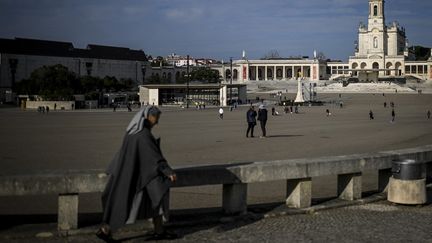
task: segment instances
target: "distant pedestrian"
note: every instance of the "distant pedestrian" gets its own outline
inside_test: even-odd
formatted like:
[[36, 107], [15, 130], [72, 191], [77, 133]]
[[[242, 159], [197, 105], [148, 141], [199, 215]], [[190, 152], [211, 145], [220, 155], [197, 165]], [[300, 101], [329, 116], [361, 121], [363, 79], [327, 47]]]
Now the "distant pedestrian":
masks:
[[329, 109], [326, 109], [326, 111], [327, 117], [331, 116], [331, 113]]
[[247, 120], [248, 126], [246, 137], [249, 137], [249, 131], [252, 138], [254, 137], [254, 127], [256, 126], [256, 122], [257, 112], [255, 110], [254, 106], [251, 106], [246, 115], [247, 116]]
[[374, 120], [374, 114], [372, 110], [370, 110], [369, 114], [370, 120]]
[[45, 107], [43, 106], [41, 107], [42, 113], [45, 113]]
[[384, 108], [387, 108], [387, 102], [384, 102]]
[[299, 105], [295, 106], [295, 113], [298, 114], [299, 112]]
[[46, 113], [49, 113], [49, 106], [46, 106], [45, 110], [46, 108]]
[[222, 107], [220, 107], [219, 111], [219, 115], [220, 119], [222, 119], [223, 121], [224, 117], [224, 111]]
[[230, 112], [232, 112], [234, 107], [231, 105], [230, 108]]
[[342, 101], [340, 103], [340, 108], [342, 109], [344, 105]]
[[393, 108], [395, 107], [395, 103], [392, 101], [390, 104], [392, 109]]
[[56, 102], [54, 105], [54, 110], [56, 110], [57, 106]]
[[132, 112], [131, 104], [129, 102], [127, 105], [128, 112]]
[[431, 117], [431, 111], [429, 109], [427, 113], [427, 118], [430, 119]]
[[293, 114], [293, 106], [290, 106], [290, 113]]
[[391, 122], [394, 123], [395, 121], [395, 115], [396, 117], [395, 111], [396, 110], [392, 109], [392, 114], [391, 112], [392, 118]]
[[71, 105], [72, 109], [73, 111], [75, 107], [75, 105], [74, 104]]
[[275, 116], [276, 112], [275, 107], [272, 107], [272, 116]]
[[268, 112], [264, 105], [260, 105], [258, 113], [258, 120], [260, 121], [261, 131], [262, 129], [262, 134], [261, 138], [265, 138], [266, 136], [266, 127], [268, 116]]
[[117, 104], [115, 103], [113, 103], [113, 112], [116, 112], [117, 106]]

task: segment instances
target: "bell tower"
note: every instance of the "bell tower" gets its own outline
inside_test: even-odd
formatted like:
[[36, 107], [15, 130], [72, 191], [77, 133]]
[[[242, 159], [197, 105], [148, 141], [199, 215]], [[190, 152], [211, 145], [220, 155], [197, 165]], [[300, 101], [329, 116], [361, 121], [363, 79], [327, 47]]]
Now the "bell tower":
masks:
[[385, 27], [385, 18], [384, 7], [385, 1], [383, 0], [369, 0], [369, 14], [368, 23], [369, 31], [373, 30], [374, 29], [378, 29], [379, 31], [383, 31]]

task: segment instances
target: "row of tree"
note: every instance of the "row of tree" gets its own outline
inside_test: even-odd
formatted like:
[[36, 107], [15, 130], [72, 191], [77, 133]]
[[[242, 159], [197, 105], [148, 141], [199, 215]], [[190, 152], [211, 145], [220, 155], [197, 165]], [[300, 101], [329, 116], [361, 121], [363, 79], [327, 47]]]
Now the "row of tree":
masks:
[[78, 77], [75, 73], [68, 70], [67, 67], [60, 65], [55, 65], [53, 66], [44, 66], [33, 71], [29, 79], [26, 79], [16, 84], [16, 93], [24, 95], [39, 95], [46, 100], [73, 100], [73, 94], [84, 94], [93, 97], [98, 96], [100, 92], [108, 92], [129, 91], [137, 87], [131, 79], [124, 79], [118, 80], [114, 77], [109, 77], [101, 78], [88, 76]]
[[[132, 79], [123, 79], [119, 80], [114, 77], [107, 76], [103, 78], [88, 76], [79, 77], [75, 73], [68, 70], [67, 67], [60, 65], [44, 66], [33, 71], [29, 79], [25, 79], [15, 85], [15, 92], [22, 95], [38, 95], [47, 100], [73, 100], [75, 94], [85, 94], [88, 99], [98, 99], [101, 93], [109, 92], [130, 91], [137, 89], [137, 85]], [[190, 70], [190, 81], [198, 81], [206, 83], [216, 83], [220, 82], [220, 76], [218, 71], [205, 67]], [[173, 82], [166, 77], [157, 75], [146, 78], [146, 83], [156, 84]], [[176, 76], [172, 77], [176, 83], [186, 83], [188, 77], [183, 72], [179, 72]]]

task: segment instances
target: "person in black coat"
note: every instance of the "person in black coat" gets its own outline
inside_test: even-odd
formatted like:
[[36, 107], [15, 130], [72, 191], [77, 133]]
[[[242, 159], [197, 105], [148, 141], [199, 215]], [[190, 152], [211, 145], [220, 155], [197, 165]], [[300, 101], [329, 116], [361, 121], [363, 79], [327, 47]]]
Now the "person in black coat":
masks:
[[147, 106], [135, 115], [128, 127], [121, 147], [111, 163], [107, 171], [109, 178], [108, 182], [102, 196], [103, 216], [102, 225], [96, 235], [101, 239], [107, 242], [114, 242], [111, 232], [118, 229], [126, 224], [133, 224], [138, 219], [153, 218], [155, 232], [152, 239], [172, 239], [178, 236], [165, 230], [163, 226], [163, 219], [168, 220], [169, 206], [169, 190], [171, 183], [175, 182], [177, 178], [175, 173], [168, 164], [161, 152], [160, 145], [160, 139], [155, 139], [150, 130], [158, 123], [161, 112], [156, 106]]
[[369, 114], [370, 120], [374, 120], [374, 115], [372, 110], [370, 110]]
[[260, 121], [261, 131], [262, 129], [262, 134], [261, 138], [265, 138], [266, 136], [266, 125], [268, 118], [268, 112], [264, 105], [262, 105], [259, 107], [258, 116], [258, 120]]
[[252, 139], [254, 136], [254, 127], [256, 126], [256, 122], [257, 112], [255, 110], [254, 106], [251, 106], [246, 115], [248, 124], [248, 127], [246, 137], [249, 137], [249, 132], [250, 132]]

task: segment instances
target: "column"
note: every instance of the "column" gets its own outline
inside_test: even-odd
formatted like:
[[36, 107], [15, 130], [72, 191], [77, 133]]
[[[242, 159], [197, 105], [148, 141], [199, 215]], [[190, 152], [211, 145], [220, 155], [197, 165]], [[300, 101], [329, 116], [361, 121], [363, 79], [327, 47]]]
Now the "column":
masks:
[[219, 91], [220, 105], [221, 106], [227, 106], [227, 86], [223, 86]]
[[312, 179], [310, 178], [306, 178], [302, 179], [299, 179], [287, 180], [287, 195], [286, 204], [288, 207], [301, 208], [306, 208], [311, 206], [312, 196]]
[[286, 71], [286, 66], [283, 66], [283, 70], [282, 79], [285, 80], [286, 80], [286, 73], [287, 69]]
[[238, 213], [242, 214], [247, 212], [247, 184], [241, 183], [239, 184], [224, 184], [223, 187], [223, 197], [222, 201], [223, 207], [224, 212], [228, 214], [238, 214]]
[[58, 200], [58, 230], [61, 231], [68, 231], [72, 229], [77, 229], [78, 227], [78, 194], [60, 194]]
[[259, 75], [258, 77], [259, 71], [259, 66], [256, 66], [256, 69], [255, 78], [257, 82], [259, 79]]
[[274, 70], [273, 71], [274, 74], [273, 77], [274, 75], [273, 80], [277, 80], [277, 66], [274, 66]]
[[267, 64], [265, 67], [264, 77], [264, 81], [265, 79], [267, 82], [268, 78], [267, 75], [268, 69]]
[[346, 174], [338, 175], [338, 194], [340, 199], [349, 200], [353, 200], [360, 199], [362, 194], [362, 177], [361, 173], [355, 173], [353, 174]]

